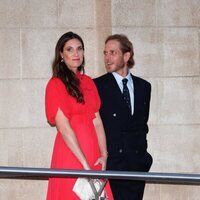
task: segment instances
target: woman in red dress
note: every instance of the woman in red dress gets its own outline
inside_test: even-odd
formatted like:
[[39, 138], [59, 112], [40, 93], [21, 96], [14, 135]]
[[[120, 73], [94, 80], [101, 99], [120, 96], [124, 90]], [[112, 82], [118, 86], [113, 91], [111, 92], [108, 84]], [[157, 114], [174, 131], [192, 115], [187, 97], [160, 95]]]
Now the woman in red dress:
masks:
[[[55, 56], [52, 67], [53, 75], [47, 84], [45, 100], [46, 112], [47, 119], [51, 126], [56, 126], [57, 132], [52, 157], [51, 168], [58, 169], [93, 170], [106, 170], [107, 152], [105, 134], [100, 116], [99, 117], [100, 100], [97, 90], [91, 78], [84, 74], [84, 44], [80, 36], [72, 32], [66, 32], [58, 41], [55, 50]], [[78, 200], [78, 197], [72, 190], [77, 178], [50, 178], [49, 180], [47, 196], [47, 200]], [[109, 183], [106, 183], [105, 191], [109, 199], [112, 200], [113, 198]]]

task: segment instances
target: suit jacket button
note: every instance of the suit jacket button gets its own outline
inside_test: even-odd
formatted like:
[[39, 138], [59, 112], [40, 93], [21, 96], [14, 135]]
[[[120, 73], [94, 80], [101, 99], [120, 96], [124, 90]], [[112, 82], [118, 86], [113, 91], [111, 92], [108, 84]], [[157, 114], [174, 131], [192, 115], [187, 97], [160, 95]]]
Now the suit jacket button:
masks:
[[140, 152], [137, 150], [134, 152], [137, 154]]
[[113, 117], [116, 117], [116, 113], [113, 113]]
[[119, 153], [122, 153], [124, 151], [121, 149], [120, 148]]

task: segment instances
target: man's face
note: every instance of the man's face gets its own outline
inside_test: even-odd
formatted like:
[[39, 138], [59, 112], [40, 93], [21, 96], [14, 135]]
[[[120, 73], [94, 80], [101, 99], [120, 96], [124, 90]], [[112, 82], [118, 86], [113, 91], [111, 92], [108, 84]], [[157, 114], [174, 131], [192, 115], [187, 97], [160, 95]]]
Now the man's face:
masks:
[[104, 61], [107, 72], [120, 72], [125, 66], [126, 68], [127, 62], [126, 64], [126, 59], [120, 48], [120, 43], [116, 40], [110, 40], [105, 44], [104, 55]]

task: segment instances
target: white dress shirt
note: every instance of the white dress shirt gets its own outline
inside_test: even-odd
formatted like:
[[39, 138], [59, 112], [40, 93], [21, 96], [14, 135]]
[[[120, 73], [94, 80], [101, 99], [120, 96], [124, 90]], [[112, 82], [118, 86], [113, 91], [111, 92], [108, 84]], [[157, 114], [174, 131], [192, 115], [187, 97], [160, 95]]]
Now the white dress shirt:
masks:
[[113, 75], [122, 93], [123, 91], [123, 86], [122, 79], [126, 78], [127, 80], [128, 78], [127, 86], [130, 94], [131, 108], [131, 112], [133, 116], [134, 110], [134, 86], [133, 81], [131, 75], [131, 74], [129, 71], [126, 77], [122, 77], [122, 76], [115, 72], [112, 72]]

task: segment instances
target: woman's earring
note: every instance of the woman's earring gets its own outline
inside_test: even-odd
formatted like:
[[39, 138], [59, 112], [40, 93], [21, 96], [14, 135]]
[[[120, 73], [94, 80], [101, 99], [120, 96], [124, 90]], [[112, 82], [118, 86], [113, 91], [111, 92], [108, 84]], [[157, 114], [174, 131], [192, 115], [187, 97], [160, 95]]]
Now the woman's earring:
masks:
[[63, 58], [62, 57], [61, 62], [64, 62]]

